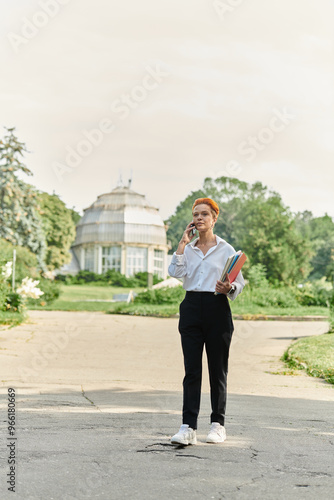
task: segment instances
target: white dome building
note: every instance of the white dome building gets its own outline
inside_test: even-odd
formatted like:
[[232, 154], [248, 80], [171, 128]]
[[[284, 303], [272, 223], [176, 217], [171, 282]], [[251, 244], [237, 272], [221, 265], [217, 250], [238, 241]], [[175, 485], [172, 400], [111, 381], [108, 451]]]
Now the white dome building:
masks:
[[161, 278], [167, 278], [167, 256], [168, 248], [166, 236], [166, 228], [157, 208], [152, 207], [146, 200], [144, 195], [135, 192], [128, 187], [121, 186], [108, 193], [100, 195], [94, 203], [86, 209], [76, 228], [76, 238], [71, 248], [74, 260], [62, 271], [74, 273], [80, 270], [88, 270], [99, 274], [113, 269], [129, 277], [141, 271], [156, 274]]

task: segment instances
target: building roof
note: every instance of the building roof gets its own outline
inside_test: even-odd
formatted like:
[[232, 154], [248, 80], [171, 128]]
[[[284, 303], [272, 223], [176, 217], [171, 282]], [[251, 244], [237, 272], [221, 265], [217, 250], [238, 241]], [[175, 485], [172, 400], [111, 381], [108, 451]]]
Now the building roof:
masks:
[[145, 244], [162, 245], [166, 245], [166, 230], [162, 219], [157, 208], [150, 205], [147, 201], [144, 195], [138, 193], [127, 187], [121, 186], [108, 193], [100, 195], [92, 205], [84, 210], [84, 214], [77, 225], [76, 232], [76, 239], [72, 246], [84, 244], [95, 243], [115, 244], [119, 243], [136, 244], [140, 243]]

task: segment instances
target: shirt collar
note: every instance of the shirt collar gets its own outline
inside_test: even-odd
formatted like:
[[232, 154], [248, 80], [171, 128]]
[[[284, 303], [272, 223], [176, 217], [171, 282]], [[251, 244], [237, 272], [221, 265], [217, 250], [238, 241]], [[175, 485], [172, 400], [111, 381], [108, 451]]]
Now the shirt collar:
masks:
[[[221, 244], [225, 244], [227, 242], [221, 238], [217, 235], [215, 235], [217, 244], [217, 246]], [[199, 239], [199, 237], [198, 237], [193, 241], [188, 244], [193, 248], [198, 248], [196, 247], [195, 246], [195, 245]]]

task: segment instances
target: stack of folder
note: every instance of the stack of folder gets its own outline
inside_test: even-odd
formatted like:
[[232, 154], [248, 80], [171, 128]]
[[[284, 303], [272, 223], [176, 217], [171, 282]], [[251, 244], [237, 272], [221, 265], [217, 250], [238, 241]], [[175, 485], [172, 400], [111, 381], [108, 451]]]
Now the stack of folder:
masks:
[[247, 258], [245, 254], [240, 250], [228, 258], [224, 267], [221, 278], [221, 281], [225, 281], [226, 277], [226, 274], [229, 274], [229, 280], [231, 283], [234, 281], [245, 262]]
[[[228, 258], [225, 265], [221, 276], [220, 281], [225, 281], [227, 273], [229, 276], [229, 280], [231, 284], [236, 278], [247, 258], [245, 254], [240, 250]], [[216, 291], [215, 294], [217, 294]]]

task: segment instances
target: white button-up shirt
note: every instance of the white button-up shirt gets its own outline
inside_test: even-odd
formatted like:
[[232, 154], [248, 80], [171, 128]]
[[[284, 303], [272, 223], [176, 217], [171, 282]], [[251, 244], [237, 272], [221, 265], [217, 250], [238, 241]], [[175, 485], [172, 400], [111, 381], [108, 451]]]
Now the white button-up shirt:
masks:
[[[236, 253], [233, 247], [220, 237], [216, 235], [217, 244], [209, 249], [205, 256], [202, 251], [195, 245], [199, 238], [197, 238], [192, 242], [186, 245], [183, 254], [179, 255], [174, 252], [168, 271], [170, 276], [183, 279], [183, 286], [186, 291], [201, 291], [214, 292], [217, 280], [220, 280], [227, 258]], [[233, 301], [241, 292], [245, 284], [244, 279], [240, 271], [233, 283], [236, 289], [234, 293], [227, 296]]]

